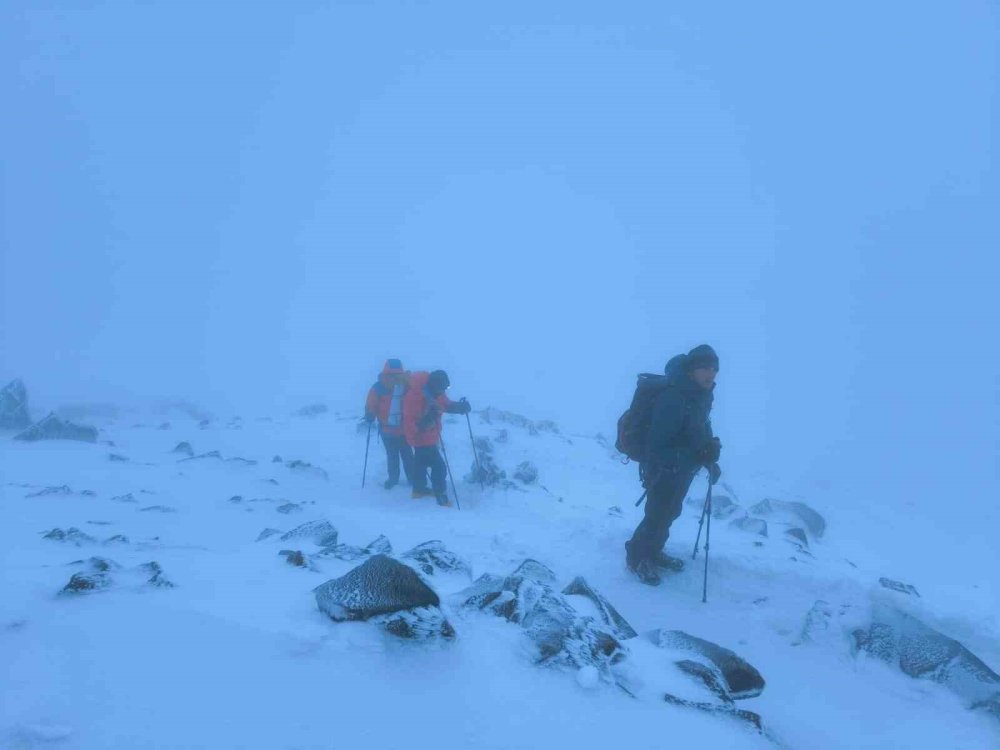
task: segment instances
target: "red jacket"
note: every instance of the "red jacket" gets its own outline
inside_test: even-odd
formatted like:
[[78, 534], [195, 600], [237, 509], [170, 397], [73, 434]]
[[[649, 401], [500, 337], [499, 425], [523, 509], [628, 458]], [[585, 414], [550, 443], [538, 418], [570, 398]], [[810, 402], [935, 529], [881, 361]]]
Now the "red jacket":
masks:
[[402, 411], [407, 384], [403, 381], [404, 396], [401, 396], [397, 408], [399, 412], [393, 420], [392, 406], [394, 387], [393, 380], [400, 381], [399, 376], [406, 376], [405, 370], [391, 368], [387, 363], [378, 379], [368, 392], [365, 408], [366, 416], [378, 417], [380, 430], [384, 435], [398, 436], [404, 434], [403, 416]]
[[410, 375], [410, 386], [403, 400], [403, 418], [404, 432], [407, 442], [413, 447], [435, 446], [439, 442], [442, 428], [441, 413], [455, 409], [456, 403], [443, 394], [433, 398], [426, 390], [427, 381], [429, 376], [429, 372], [417, 372]]

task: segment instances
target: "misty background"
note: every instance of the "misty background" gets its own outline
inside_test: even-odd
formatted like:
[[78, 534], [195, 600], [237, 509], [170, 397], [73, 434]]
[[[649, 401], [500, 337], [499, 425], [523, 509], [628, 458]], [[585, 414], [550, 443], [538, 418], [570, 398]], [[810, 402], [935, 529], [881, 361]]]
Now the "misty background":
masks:
[[[366, 390], [386, 357], [399, 356], [410, 369], [446, 368], [454, 396], [558, 421], [566, 432], [611, 435], [640, 371], [658, 371], [674, 353], [708, 341], [722, 357], [714, 421], [724, 444], [723, 470], [772, 472], [802, 488], [836, 486], [841, 497], [927, 516], [929, 529], [982, 554], [1000, 529], [1000, 353], [997, 341], [1000, 229], [997, 157], [1000, 9], [986, 2], [792, 4], [606, 3], [298, 3], [4, 3], [0, 12], [2, 318], [0, 376], [25, 378], [35, 412], [67, 403], [187, 398], [219, 413], [282, 414], [315, 400], [360, 415]], [[969, 503], [992, 514], [970, 524]]]

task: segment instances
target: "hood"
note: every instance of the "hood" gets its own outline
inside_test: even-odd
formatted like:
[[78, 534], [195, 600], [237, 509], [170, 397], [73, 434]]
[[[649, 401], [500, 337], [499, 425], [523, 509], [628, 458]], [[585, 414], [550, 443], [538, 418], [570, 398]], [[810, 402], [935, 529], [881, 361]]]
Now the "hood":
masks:
[[386, 359], [382, 372], [383, 375], [400, 374], [405, 372], [402, 365], [401, 360], [394, 358]]

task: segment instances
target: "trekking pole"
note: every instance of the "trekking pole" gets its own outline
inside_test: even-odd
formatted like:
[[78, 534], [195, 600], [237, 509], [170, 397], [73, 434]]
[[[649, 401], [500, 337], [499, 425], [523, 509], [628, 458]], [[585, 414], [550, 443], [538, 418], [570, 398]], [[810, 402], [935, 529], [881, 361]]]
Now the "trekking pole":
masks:
[[466, 412], [467, 424], [476, 464], [476, 470], [479, 477], [482, 491], [485, 491], [484, 475], [479, 461], [478, 454], [471, 426], [471, 420], [468, 412]]
[[[635, 507], [639, 507], [645, 498], [647, 497], [648, 491], [644, 491], [643, 493], [635, 503]], [[697, 547], [697, 542], [696, 545]]]
[[707, 581], [709, 557], [710, 537], [712, 510], [711, 506], [712, 502], [712, 492], [711, 469], [709, 471], [707, 497], [706, 501], [707, 515], [705, 552], [705, 562], [703, 584], [703, 596], [702, 603], [707, 603]]
[[451, 482], [452, 489], [456, 502], [456, 508], [460, 511], [460, 503], [449, 462], [442, 434], [440, 441], [443, 455], [448, 475]]
[[362, 488], [366, 487], [365, 486], [368, 460], [369, 452], [372, 422], [368, 423], [367, 431], [366, 446], [364, 463], [362, 483]]
[[[706, 515], [706, 510], [708, 506], [706, 501], [706, 504], [703, 509], [699, 523], [698, 533], [696, 537], [692, 559], [696, 559], [698, 549], [702, 530]], [[709, 487], [712, 485], [709, 481]]]

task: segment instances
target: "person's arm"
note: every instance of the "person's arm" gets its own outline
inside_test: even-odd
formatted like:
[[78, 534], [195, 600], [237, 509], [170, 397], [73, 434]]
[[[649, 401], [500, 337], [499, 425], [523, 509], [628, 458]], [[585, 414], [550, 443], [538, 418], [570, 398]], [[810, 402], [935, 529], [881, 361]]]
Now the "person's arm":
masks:
[[471, 410], [471, 406], [467, 399], [463, 398], [458, 401], [452, 401], [443, 395], [437, 400], [446, 413], [459, 414], [468, 414]]
[[375, 418], [377, 414], [379, 397], [374, 387], [372, 387], [369, 391], [366, 399], [364, 420], [371, 423]]

